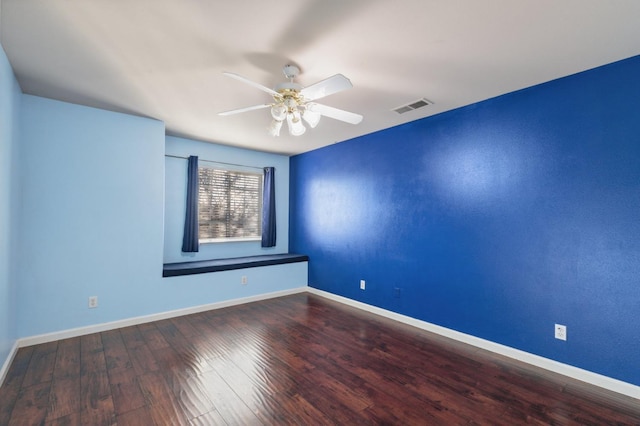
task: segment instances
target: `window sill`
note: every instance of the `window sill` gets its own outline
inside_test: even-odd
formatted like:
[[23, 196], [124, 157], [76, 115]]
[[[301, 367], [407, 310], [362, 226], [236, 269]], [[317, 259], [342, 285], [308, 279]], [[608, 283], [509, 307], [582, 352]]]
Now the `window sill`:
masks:
[[197, 274], [249, 268], [254, 267], [267, 266], [292, 263], [301, 262], [305, 262], [309, 259], [307, 255], [293, 254], [277, 254], [273, 255], [261, 255], [235, 258], [207, 260], [164, 264], [163, 269], [163, 277], [168, 277]]
[[224, 243], [247, 242], [261, 242], [261, 237], [249, 237], [245, 238], [220, 238], [200, 239], [198, 244], [215, 244]]

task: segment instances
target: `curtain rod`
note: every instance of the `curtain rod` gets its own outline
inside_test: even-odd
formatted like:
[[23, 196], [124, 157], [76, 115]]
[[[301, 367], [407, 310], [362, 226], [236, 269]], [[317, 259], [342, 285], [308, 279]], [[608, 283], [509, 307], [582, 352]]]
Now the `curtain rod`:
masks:
[[[222, 162], [210, 160], [202, 159], [199, 158], [199, 161], [212, 163], [225, 165], [232, 166], [242, 167], [247, 168], [251, 168], [259, 170], [263, 170], [264, 169], [260, 167], [250, 166], [238, 164]], [[188, 157], [180, 156], [165, 154], [165, 158], [166, 157], [189, 160], [188, 159]]]

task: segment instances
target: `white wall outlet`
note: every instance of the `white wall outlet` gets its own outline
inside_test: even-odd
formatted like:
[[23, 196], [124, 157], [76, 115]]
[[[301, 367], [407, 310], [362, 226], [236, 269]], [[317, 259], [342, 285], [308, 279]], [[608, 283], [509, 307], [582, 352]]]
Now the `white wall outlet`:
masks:
[[96, 296], [90, 296], [88, 300], [88, 307], [91, 308], [97, 308], [98, 306], [98, 297]]
[[248, 280], [247, 276], [242, 276], [241, 279], [241, 284], [243, 285], [247, 285], [248, 281]]
[[555, 324], [555, 338], [561, 340], [566, 341], [567, 339], [567, 329], [565, 325]]
[[361, 290], [365, 290], [366, 285], [365, 280], [360, 280], [360, 288]]

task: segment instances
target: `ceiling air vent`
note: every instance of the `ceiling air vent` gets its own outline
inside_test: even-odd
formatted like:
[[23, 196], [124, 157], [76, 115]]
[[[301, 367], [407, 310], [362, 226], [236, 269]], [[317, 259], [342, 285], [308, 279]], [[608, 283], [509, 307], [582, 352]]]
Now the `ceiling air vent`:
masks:
[[423, 98], [416, 101], [410, 103], [393, 109], [396, 113], [401, 114], [421, 108], [433, 104], [433, 102], [425, 98]]

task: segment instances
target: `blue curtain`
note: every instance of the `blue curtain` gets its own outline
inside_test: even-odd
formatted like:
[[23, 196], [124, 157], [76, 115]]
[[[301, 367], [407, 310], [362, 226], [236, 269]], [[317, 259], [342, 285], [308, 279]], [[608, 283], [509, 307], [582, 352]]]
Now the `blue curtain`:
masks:
[[274, 167], [264, 167], [263, 195], [262, 231], [262, 247], [274, 247], [276, 244], [276, 220], [275, 197], [275, 186], [274, 175], [275, 171]]
[[186, 209], [183, 240], [182, 252], [199, 252], [198, 227], [198, 156], [190, 156], [188, 160]]

